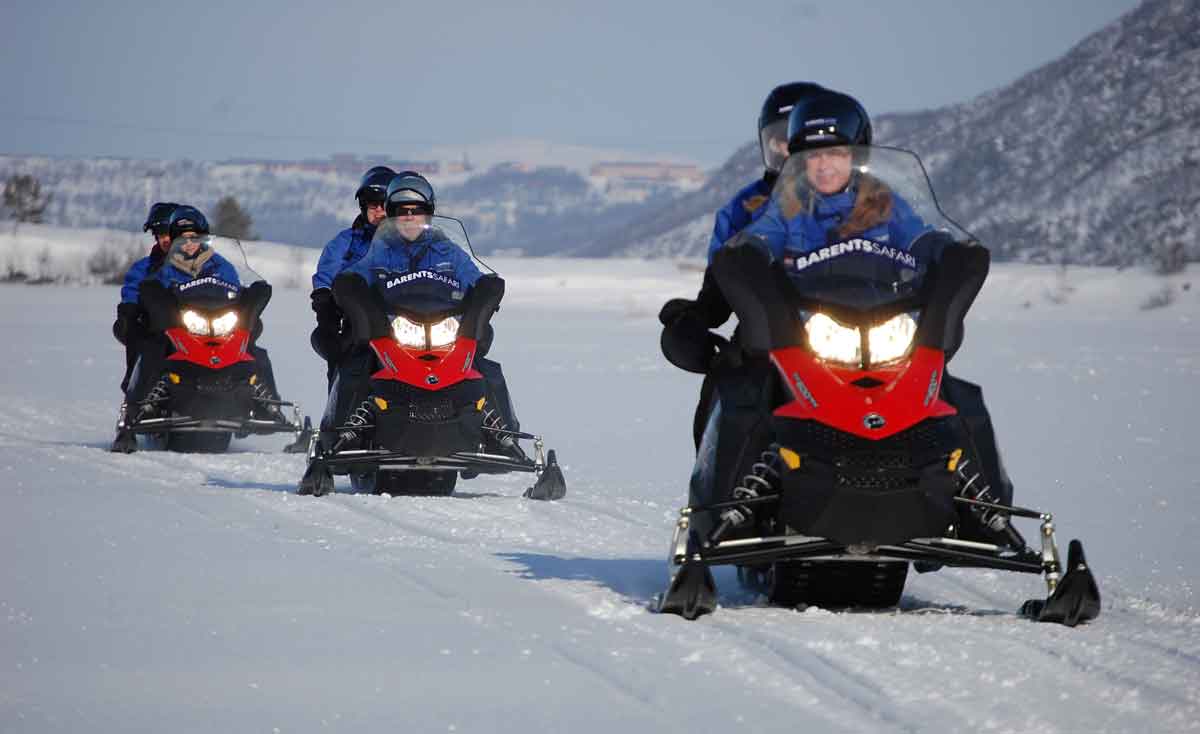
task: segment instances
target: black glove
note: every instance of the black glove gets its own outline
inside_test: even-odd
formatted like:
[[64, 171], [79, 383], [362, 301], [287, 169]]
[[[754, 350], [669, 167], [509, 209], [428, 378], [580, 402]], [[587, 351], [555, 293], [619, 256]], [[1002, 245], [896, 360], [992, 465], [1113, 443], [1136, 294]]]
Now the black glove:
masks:
[[317, 319], [318, 329], [335, 332], [340, 331], [342, 313], [335, 301], [331, 290], [327, 288], [320, 288], [311, 293], [311, 305]]
[[122, 344], [126, 344], [129, 337], [138, 327], [142, 310], [139, 305], [135, 303], [122, 302], [117, 305], [117, 316], [112, 327], [113, 336]]
[[718, 350], [710, 364], [709, 372], [716, 375], [736, 373], [744, 367], [746, 359], [744, 350], [734, 342], [717, 335], [713, 335]]
[[695, 310], [697, 306], [697, 302], [693, 300], [680, 298], [676, 298], [670, 300], [663, 305], [658, 316], [661, 324], [665, 326], [670, 326], [684, 316], [690, 314], [694, 315]]

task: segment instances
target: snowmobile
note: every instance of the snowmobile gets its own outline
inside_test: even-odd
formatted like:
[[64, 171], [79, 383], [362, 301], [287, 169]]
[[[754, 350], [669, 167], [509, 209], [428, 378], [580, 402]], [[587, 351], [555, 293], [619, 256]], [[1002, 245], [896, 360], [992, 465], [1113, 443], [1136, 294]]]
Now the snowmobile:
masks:
[[[721, 386], [697, 454], [688, 506], [681, 510], [669, 549], [670, 584], [657, 600], [657, 610], [693, 619], [716, 610], [717, 594], [711, 566], [736, 565], [740, 582], [779, 605], [886, 608], [899, 603], [910, 565], [922, 573], [948, 566], [982, 568], [1043, 575], [1049, 596], [1025, 602], [1020, 611], [1034, 620], [1074, 626], [1100, 614], [1100, 594], [1079, 540], [1071, 540], [1064, 566], [1051, 514], [999, 502], [993, 471], [981, 470], [979, 446], [959, 411], [943, 397], [946, 361], [962, 341], [963, 319], [988, 274], [989, 252], [940, 212], [920, 159], [906, 150], [873, 147], [855, 151], [856, 176], [872, 176], [905, 200], [927, 225], [911, 243], [854, 237], [805, 254], [770, 255], [770, 246], [750, 228], [715, 254], [710, 272], [739, 319], [738, 349], [748, 356], [744, 380], [751, 380], [757, 418], [746, 439], [721, 443], [722, 410], [745, 398]], [[785, 213], [810, 197], [801, 154], [791, 156], [776, 186], [772, 206]], [[673, 346], [664, 333], [664, 354], [679, 367], [703, 372], [707, 358]], [[1039, 521], [1037, 548], [1029, 546], [1013, 523], [1019, 517]], [[717, 337], [720, 349], [735, 348]]]
[[[528, 472], [537, 478], [523, 495], [530, 499], [555, 500], [565, 496], [565, 480], [554, 450], [546, 450], [542, 437], [517, 430], [505, 389], [496, 384], [495, 375], [481, 373], [493, 333], [490, 321], [504, 294], [504, 281], [493, 273], [483, 276], [465, 293], [441, 273], [423, 270], [405, 273], [376, 272], [370, 283], [354, 273], [342, 273], [333, 283], [334, 296], [356, 340], [369, 344], [371, 372], [362, 391], [355, 391], [344, 411], [336, 405], [346, 373], [338, 372], [320, 433], [312, 438], [307, 468], [297, 493], [321, 496], [334, 490], [334, 474], [348, 475], [356, 492], [392, 495], [450, 495], [460, 476], [466, 480], [482, 474]], [[373, 247], [384, 247], [394, 220], [387, 219], [375, 234]], [[457, 219], [436, 215], [435, 222], [449, 222], [470, 248], [465, 229]], [[533, 441], [533, 458], [520, 447], [519, 440]]]
[[144, 396], [122, 408], [114, 450], [131, 452], [137, 449], [136, 436], [143, 435], [153, 447], [186, 452], [225, 452], [234, 436], [290, 433], [295, 438], [283, 451], [297, 454], [307, 450], [313, 425], [295, 403], [277, 399], [268, 369], [259, 364], [266, 353], [254, 345], [262, 327], [260, 317], [271, 296], [271, 286], [249, 267], [239, 240], [206, 236], [174, 241], [163, 266], [169, 268], [172, 256], [199, 247], [200, 257], [221, 258], [229, 265], [218, 271], [206, 271], [168, 286], [153, 277], [140, 284], [141, 302], [147, 313], [151, 342], [141, 356], [132, 382], [142, 379], [138, 372], [149, 369], [155, 373]]

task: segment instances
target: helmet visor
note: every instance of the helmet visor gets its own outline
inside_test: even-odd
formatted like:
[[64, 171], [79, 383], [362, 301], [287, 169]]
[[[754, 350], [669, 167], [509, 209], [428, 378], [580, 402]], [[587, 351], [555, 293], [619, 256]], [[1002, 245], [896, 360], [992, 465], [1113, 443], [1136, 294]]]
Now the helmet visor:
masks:
[[783, 118], [767, 125], [760, 130], [760, 148], [765, 169], [772, 172], [777, 173], [781, 170], [788, 155], [788, 145], [787, 136], [788, 122], [787, 118]]

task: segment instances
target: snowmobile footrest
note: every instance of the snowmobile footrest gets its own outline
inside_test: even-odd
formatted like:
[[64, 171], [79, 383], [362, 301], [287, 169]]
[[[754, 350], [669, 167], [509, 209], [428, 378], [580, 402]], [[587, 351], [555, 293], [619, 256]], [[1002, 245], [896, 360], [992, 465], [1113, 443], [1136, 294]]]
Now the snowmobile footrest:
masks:
[[1036, 599], [1026, 601], [1020, 610], [1022, 615], [1038, 622], [1050, 622], [1072, 627], [1097, 617], [1101, 609], [1100, 593], [1093, 575], [1088, 567], [1081, 542], [1073, 539], [1069, 544], [1067, 572], [1059, 581], [1053, 593], [1045, 600]]

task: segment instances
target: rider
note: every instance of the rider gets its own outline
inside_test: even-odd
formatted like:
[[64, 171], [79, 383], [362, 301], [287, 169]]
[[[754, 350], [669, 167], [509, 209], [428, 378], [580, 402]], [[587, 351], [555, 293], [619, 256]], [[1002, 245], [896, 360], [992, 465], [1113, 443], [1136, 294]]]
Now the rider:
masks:
[[[947, 242], [947, 237], [921, 236], [933, 231], [901, 196], [891, 191], [886, 183], [863, 170], [871, 139], [871, 125], [865, 109], [850, 96], [829, 91], [795, 107], [790, 116], [788, 130], [788, 149], [792, 156], [803, 156], [803, 184], [778, 194], [766, 212], [743, 231], [742, 237], [749, 243], [766, 248], [786, 270], [797, 266], [804, 254], [850, 238], [864, 238], [913, 253], [927, 262], [936, 262]], [[983, 479], [991, 486], [992, 500], [1009, 506], [1014, 490], [1001, 461], [990, 419], [980, 387], [945, 373], [942, 383], [942, 398], [958, 409], [978, 449]], [[948, 361], [958, 347], [955, 343], [945, 355]]]
[[[774, 186], [788, 154], [787, 126], [790, 113], [798, 104], [826, 90], [820, 85], [810, 82], [793, 82], [780, 85], [771, 90], [764, 101], [759, 115], [757, 133], [764, 170], [763, 175], [740, 190], [716, 215], [707, 255], [710, 263], [714, 254], [728, 241], [765, 212]], [[704, 363], [712, 362], [711, 355], [713, 348], [707, 331], [719, 327], [728, 320], [731, 310], [711, 275], [706, 270], [699, 294], [694, 300], [674, 299], [665, 304], [659, 315], [660, 321], [668, 329], [664, 339], [698, 344], [704, 349]], [[727, 349], [719, 353], [716, 363], [703, 365], [705, 376], [693, 423], [694, 442], [698, 449], [711, 406], [714, 388], [713, 371], [738, 370], [740, 360], [737, 350]]]
[[333, 377], [342, 352], [342, 314], [333, 299], [331, 289], [334, 278], [342, 271], [362, 258], [368, 251], [377, 226], [385, 217], [385, 201], [388, 184], [397, 173], [387, 166], [374, 166], [363, 175], [355, 195], [361, 211], [349, 228], [343, 230], [324, 247], [312, 279], [313, 290], [311, 296], [312, 308], [316, 315], [317, 325], [310, 337], [311, 346], [327, 363], [328, 387], [332, 386]]
[[117, 317], [112, 327], [114, 337], [126, 347], [126, 370], [121, 383], [121, 391], [126, 390], [138, 353], [140, 340], [145, 336], [146, 320], [144, 311], [139, 304], [140, 284], [147, 277], [157, 272], [166, 256], [170, 247], [171, 239], [168, 232], [170, 215], [178, 205], [172, 202], [158, 202], [151, 206], [142, 230], [151, 233], [155, 242], [148, 255], [134, 262], [125, 274], [120, 294], [121, 299], [117, 307]]
[[183, 205], [176, 208], [170, 217], [168, 230], [172, 246], [163, 264], [153, 276], [166, 287], [189, 282], [200, 277], [215, 277], [235, 287], [240, 285], [236, 267], [212, 249], [207, 242], [210, 232], [207, 218], [195, 207]]
[[778, 194], [764, 213], [744, 230], [742, 237], [756, 239], [769, 250], [774, 259], [783, 261], [785, 268], [795, 264], [798, 256], [851, 237], [871, 239], [901, 250], [908, 250], [919, 237], [930, 229], [903, 199], [892, 192], [884, 182], [862, 170], [867, 147], [871, 142], [871, 125], [865, 110], [853, 97], [836, 92], [826, 91], [796, 106], [790, 114], [788, 128], [788, 148], [790, 155], [800, 155], [803, 163], [803, 181]]

